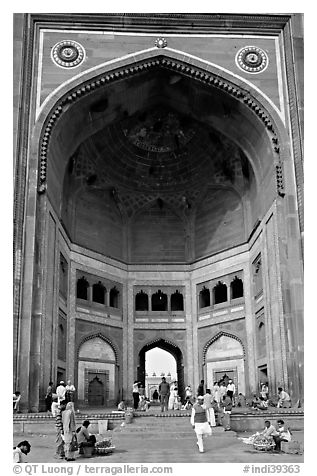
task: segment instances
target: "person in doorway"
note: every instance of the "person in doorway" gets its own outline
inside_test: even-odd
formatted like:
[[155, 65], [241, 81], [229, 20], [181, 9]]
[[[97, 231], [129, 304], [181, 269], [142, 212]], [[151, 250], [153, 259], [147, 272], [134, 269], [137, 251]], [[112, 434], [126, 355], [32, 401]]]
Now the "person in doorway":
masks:
[[203, 396], [205, 392], [204, 387], [204, 380], [201, 380], [199, 386], [198, 384], [197, 393], [197, 397], [199, 396]]
[[72, 436], [76, 434], [75, 418], [73, 402], [68, 402], [65, 409], [62, 413], [62, 418], [63, 428], [65, 447], [65, 461], [75, 461], [75, 452], [71, 448]]
[[47, 388], [45, 398], [46, 412], [51, 412], [52, 401], [53, 389], [53, 383], [54, 382], [50, 381]]
[[133, 406], [134, 410], [137, 410], [139, 405], [140, 396], [139, 389], [139, 385], [141, 385], [142, 384], [138, 381], [134, 381], [133, 388], [132, 387], [133, 402]]
[[286, 392], [284, 391], [282, 387], [278, 387], [278, 395], [279, 399], [277, 404], [277, 408], [291, 408], [291, 400], [290, 395]]
[[17, 446], [13, 448], [13, 462], [16, 463], [26, 463], [27, 461], [26, 456], [30, 453], [31, 447], [30, 443], [26, 440], [22, 440]]
[[227, 389], [226, 385], [224, 381], [223, 380], [220, 384], [219, 382], [219, 388], [218, 392], [219, 396], [219, 402], [220, 404], [223, 400], [223, 398], [227, 393]]
[[200, 395], [197, 398], [197, 402], [193, 405], [190, 422], [195, 431], [197, 438], [197, 444], [200, 454], [204, 452], [203, 440], [203, 436], [212, 434], [210, 423], [208, 419], [208, 415], [206, 410], [203, 406], [204, 401], [204, 397]]
[[66, 389], [64, 381], [60, 381], [60, 383], [58, 387], [56, 389], [56, 393], [58, 398], [58, 402], [59, 404], [63, 401], [65, 400], [66, 393]]
[[159, 386], [159, 391], [161, 407], [161, 412], [167, 411], [168, 407], [168, 403], [170, 391], [170, 386], [168, 382], [166, 382], [166, 378], [162, 376], [162, 380]]
[[260, 386], [261, 390], [260, 393], [261, 397], [265, 400], [268, 400], [268, 395], [269, 397], [268, 392], [269, 394], [268, 388], [268, 384], [266, 383], [261, 383]]
[[204, 403], [203, 405], [207, 412], [208, 416], [208, 422], [209, 420], [211, 426], [214, 427], [216, 426], [215, 415], [213, 405], [212, 407], [213, 398], [211, 394], [211, 390], [210, 389], [206, 389], [206, 392], [204, 396]]
[[157, 389], [155, 389], [152, 396], [153, 401], [157, 402], [159, 397], [159, 395]]
[[71, 380], [68, 380], [65, 389], [66, 391], [65, 396], [66, 402], [74, 402], [75, 397], [75, 393], [76, 389], [74, 385], [71, 382]]
[[291, 434], [288, 428], [287, 430], [284, 425], [284, 421], [280, 419], [280, 420], [277, 421], [277, 426], [276, 431], [272, 433], [273, 438], [276, 446], [275, 447], [275, 451], [280, 452], [281, 450], [281, 443], [282, 441], [286, 442], [291, 441]]
[[[59, 459], [63, 459], [65, 458], [65, 454], [64, 441], [62, 436], [63, 434], [63, 427], [62, 414], [64, 411], [66, 407], [66, 402], [62, 402], [57, 406], [56, 411], [54, 408], [54, 414], [53, 411], [53, 403], [52, 406], [52, 413], [55, 418], [55, 427], [56, 431], [55, 444], [55, 451], [54, 458]], [[57, 396], [56, 398], [55, 396], [56, 400], [57, 402]]]
[[233, 405], [233, 399], [235, 392], [235, 385], [231, 379], [229, 379], [228, 384], [226, 388], [227, 392], [227, 394], [230, 398]]

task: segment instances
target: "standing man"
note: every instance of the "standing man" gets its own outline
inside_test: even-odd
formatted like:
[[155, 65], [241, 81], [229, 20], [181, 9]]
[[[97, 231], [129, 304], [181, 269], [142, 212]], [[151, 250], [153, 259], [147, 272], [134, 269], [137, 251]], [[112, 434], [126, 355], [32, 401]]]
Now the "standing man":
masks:
[[204, 453], [203, 440], [203, 435], [212, 435], [212, 432], [209, 420], [209, 416], [206, 410], [203, 406], [204, 398], [203, 396], [198, 396], [197, 401], [194, 405], [192, 409], [191, 420], [190, 419], [191, 424], [195, 431], [197, 438], [197, 443], [200, 453]]
[[142, 383], [138, 381], [134, 381], [133, 387], [132, 390], [133, 402], [133, 406], [134, 410], [137, 410], [138, 408], [140, 398], [139, 385]]
[[159, 392], [161, 404], [161, 412], [167, 411], [168, 407], [168, 403], [170, 391], [170, 386], [168, 382], [166, 382], [166, 378], [162, 376], [162, 380], [159, 386]]
[[197, 397], [200, 396], [204, 396], [205, 391], [204, 390], [204, 380], [201, 380], [201, 381], [197, 389]]
[[71, 382], [71, 380], [68, 380], [67, 383], [66, 388], [65, 386], [66, 393], [65, 397], [67, 402], [74, 402], [75, 393], [76, 389], [74, 385]]
[[45, 399], [46, 408], [46, 412], [51, 412], [52, 401], [53, 391], [53, 383], [54, 382], [50, 381], [47, 388]]
[[206, 409], [209, 423], [210, 423], [211, 427], [215, 427], [216, 426], [214, 409], [212, 405], [213, 399], [210, 389], [206, 389], [206, 392], [204, 396], [203, 395], [204, 401], [203, 407]]
[[233, 397], [235, 393], [235, 385], [231, 379], [228, 381], [227, 390], [227, 394], [230, 398], [232, 403], [233, 403]]
[[56, 389], [56, 393], [58, 398], [58, 402], [59, 404], [63, 401], [65, 400], [66, 396], [66, 389], [64, 381], [60, 381], [60, 383], [58, 387]]

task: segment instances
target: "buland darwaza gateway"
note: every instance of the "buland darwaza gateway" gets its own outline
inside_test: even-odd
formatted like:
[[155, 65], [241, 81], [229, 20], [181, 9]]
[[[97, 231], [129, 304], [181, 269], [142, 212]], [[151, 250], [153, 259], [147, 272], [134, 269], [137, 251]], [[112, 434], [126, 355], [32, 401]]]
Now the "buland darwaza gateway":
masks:
[[120, 398], [131, 399], [133, 380], [145, 381], [146, 352], [158, 346], [174, 356], [181, 394], [188, 383], [195, 388], [203, 378], [209, 387], [225, 375], [234, 379], [238, 391], [248, 396], [259, 388], [259, 383], [266, 380], [274, 394], [280, 385], [289, 392], [293, 401], [303, 398], [303, 273], [302, 250], [303, 212], [302, 121], [302, 15], [170, 14], [15, 14], [14, 92], [15, 174], [14, 230], [14, 388], [22, 392], [21, 410], [43, 410], [47, 382], [71, 379], [76, 387], [79, 406], [112, 406]]

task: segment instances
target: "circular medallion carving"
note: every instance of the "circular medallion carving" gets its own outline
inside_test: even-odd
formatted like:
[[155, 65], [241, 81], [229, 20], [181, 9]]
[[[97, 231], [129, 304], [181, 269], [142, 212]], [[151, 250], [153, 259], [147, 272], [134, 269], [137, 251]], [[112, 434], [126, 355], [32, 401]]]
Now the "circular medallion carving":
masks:
[[236, 63], [240, 69], [249, 73], [259, 73], [263, 71], [267, 68], [268, 64], [268, 57], [266, 53], [260, 48], [253, 46], [248, 46], [239, 50], [236, 56]]
[[158, 38], [157, 38], [155, 42], [155, 46], [158, 48], [165, 48], [167, 45], [167, 40], [164, 38], [160, 37]]
[[52, 49], [51, 55], [54, 62], [58, 65], [65, 68], [72, 68], [77, 66], [81, 64], [85, 57], [85, 51], [83, 47], [78, 43], [74, 41], [70, 40], [63, 40], [65, 41], [58, 42]]

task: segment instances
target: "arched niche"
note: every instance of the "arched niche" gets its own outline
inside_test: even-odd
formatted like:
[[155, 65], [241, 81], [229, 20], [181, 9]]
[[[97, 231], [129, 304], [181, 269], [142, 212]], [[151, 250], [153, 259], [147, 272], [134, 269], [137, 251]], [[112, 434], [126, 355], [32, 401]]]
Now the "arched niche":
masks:
[[206, 378], [207, 384], [211, 389], [214, 382], [222, 379], [224, 375], [228, 376], [233, 379], [238, 393], [242, 393], [245, 395], [246, 388], [245, 383], [244, 349], [240, 341], [228, 335], [221, 335], [211, 342], [206, 348], [205, 356], [206, 372]]
[[114, 350], [110, 343], [100, 337], [96, 336], [86, 340], [80, 345], [78, 353], [78, 399], [81, 404], [93, 406], [110, 406], [114, 401], [116, 397], [115, 393], [116, 385], [116, 355]]

